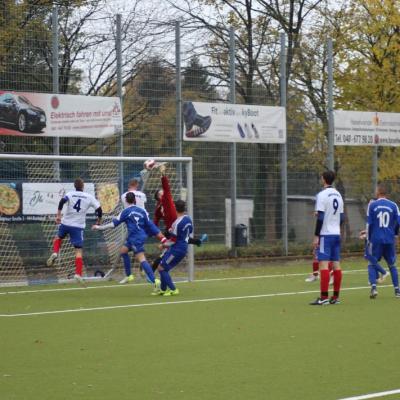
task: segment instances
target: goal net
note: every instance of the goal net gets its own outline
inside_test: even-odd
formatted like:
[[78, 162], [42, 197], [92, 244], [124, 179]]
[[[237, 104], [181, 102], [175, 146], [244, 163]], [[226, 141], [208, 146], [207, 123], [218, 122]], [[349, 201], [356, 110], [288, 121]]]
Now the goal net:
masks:
[[[65, 193], [73, 189], [73, 181], [80, 176], [85, 182], [85, 191], [93, 194], [99, 200], [103, 210], [103, 223], [109, 222], [123, 210], [120, 200], [121, 191], [126, 191], [128, 181], [134, 177], [142, 178], [142, 190], [146, 193], [148, 200], [146, 206], [151, 218], [155, 205], [153, 194], [160, 186], [160, 172], [158, 168], [148, 171], [143, 169], [143, 162], [147, 159], [140, 157], [93, 157], [20, 155], [0, 154], [0, 166], [3, 178], [0, 183], [0, 285], [23, 285], [39, 283], [64, 282], [72, 278], [75, 270], [74, 248], [69, 242], [69, 237], [64, 240], [54, 267], [46, 267], [46, 260], [52, 252], [53, 240], [59, 227], [54, 223], [59, 201]], [[93, 232], [90, 228], [96, 218], [93, 210], [89, 210], [84, 233], [83, 258], [86, 279], [96, 279], [113, 276], [119, 277], [123, 272], [119, 251], [126, 238], [126, 229], [124, 223], [114, 229]], [[188, 203], [188, 211], [192, 215], [192, 173], [191, 158], [177, 158], [158, 158], [157, 163], [167, 163], [167, 172], [174, 198], [184, 198]], [[150, 260], [158, 255], [158, 249], [154, 240], [149, 240], [145, 248]], [[191, 248], [186, 266], [189, 279], [193, 279], [193, 252]]]

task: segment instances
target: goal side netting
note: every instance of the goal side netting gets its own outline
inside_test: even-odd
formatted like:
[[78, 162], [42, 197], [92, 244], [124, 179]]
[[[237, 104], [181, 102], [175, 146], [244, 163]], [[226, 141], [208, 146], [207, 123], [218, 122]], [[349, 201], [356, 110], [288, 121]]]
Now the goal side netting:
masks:
[[[146, 208], [152, 218], [155, 206], [154, 192], [161, 187], [161, 174], [158, 166], [149, 171], [144, 169], [143, 164], [148, 157], [94, 157], [22, 155], [0, 154], [0, 165], [2, 176], [0, 184], [0, 285], [23, 285], [39, 283], [66, 282], [73, 277], [75, 269], [75, 260], [74, 249], [67, 238], [63, 240], [59, 255], [53, 267], [47, 267], [46, 261], [52, 251], [53, 240], [58, 230], [55, 220], [58, 204], [63, 195], [74, 188], [73, 181], [80, 176], [85, 182], [84, 190], [94, 195], [99, 201], [103, 210], [103, 223], [108, 223], [122, 211], [123, 207], [120, 200], [121, 193], [126, 191], [129, 180], [133, 178], [141, 178], [141, 189], [147, 196]], [[127, 232], [124, 223], [114, 229], [93, 232], [90, 228], [96, 221], [94, 210], [90, 210], [87, 216], [83, 247], [84, 273], [86, 279], [117, 278], [124, 274], [118, 251], [125, 241]], [[187, 201], [189, 215], [193, 213], [192, 198], [192, 171], [191, 158], [156, 158], [157, 166], [164, 163], [174, 199], [182, 198]], [[191, 248], [186, 261], [182, 264], [182, 268], [189, 279], [193, 279], [193, 251]], [[150, 260], [158, 256], [158, 248], [155, 239], [149, 239], [146, 245], [146, 251]]]

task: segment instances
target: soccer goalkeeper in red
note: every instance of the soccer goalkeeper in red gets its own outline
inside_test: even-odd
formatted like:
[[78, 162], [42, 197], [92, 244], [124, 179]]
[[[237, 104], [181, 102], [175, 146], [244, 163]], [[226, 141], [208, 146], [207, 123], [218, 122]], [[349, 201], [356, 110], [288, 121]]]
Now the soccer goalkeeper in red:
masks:
[[165, 167], [161, 165], [160, 170], [161, 168], [162, 178], [161, 176], [162, 189], [158, 189], [155, 193], [155, 199], [157, 202], [156, 208], [154, 214], [154, 222], [158, 227], [161, 220], [165, 221], [164, 222], [165, 230], [169, 230], [173, 223], [177, 219], [177, 214], [171, 192], [168, 178], [165, 174]]
[[[165, 221], [164, 222], [164, 229], [167, 239], [169, 234], [168, 232], [174, 222], [177, 218], [177, 214], [174, 201], [172, 195], [168, 178], [165, 174], [166, 165], [162, 165], [159, 167], [162, 175], [161, 179], [162, 189], [158, 189], [155, 193], [154, 197], [157, 202], [156, 208], [154, 214], [154, 220], [155, 225], [159, 226], [161, 220]], [[194, 245], [201, 246], [203, 242], [208, 240], [208, 234], [202, 234], [200, 238], [193, 238], [189, 237], [188, 243]], [[153, 262], [153, 270], [156, 270], [161, 260], [162, 255]]]

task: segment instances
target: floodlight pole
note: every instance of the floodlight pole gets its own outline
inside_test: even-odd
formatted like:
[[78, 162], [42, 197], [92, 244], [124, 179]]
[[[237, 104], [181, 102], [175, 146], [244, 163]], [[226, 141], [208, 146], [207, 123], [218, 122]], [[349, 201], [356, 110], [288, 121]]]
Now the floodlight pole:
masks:
[[[237, 257], [235, 226], [236, 228], [236, 209], [237, 187], [237, 154], [236, 143], [234, 142], [230, 144], [230, 165], [231, 187], [231, 233], [231, 256]], [[232, 26], [229, 31], [229, 40], [230, 82], [230, 101], [233, 105], [236, 101], [235, 90], [235, 32]]]

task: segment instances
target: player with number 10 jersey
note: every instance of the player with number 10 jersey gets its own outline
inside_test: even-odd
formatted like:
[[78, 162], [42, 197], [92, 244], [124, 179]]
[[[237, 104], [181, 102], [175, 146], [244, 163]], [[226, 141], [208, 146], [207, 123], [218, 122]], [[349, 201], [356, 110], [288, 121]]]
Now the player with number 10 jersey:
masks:
[[376, 200], [370, 202], [367, 212], [367, 223], [368, 241], [377, 244], [391, 244], [395, 243], [395, 238], [398, 229], [400, 214], [397, 204], [383, 197], [381, 197]]
[[377, 276], [380, 268], [379, 261], [383, 257], [387, 263], [391, 275], [396, 297], [400, 298], [400, 294], [398, 272], [396, 265], [396, 236], [398, 235], [400, 218], [400, 213], [397, 204], [386, 198], [386, 188], [383, 184], [379, 184], [376, 190], [377, 199], [369, 203], [367, 213], [367, 224], [366, 228], [367, 242], [365, 256], [369, 262], [368, 269], [369, 281], [371, 285], [370, 299], [376, 298], [377, 294], [376, 286]]

